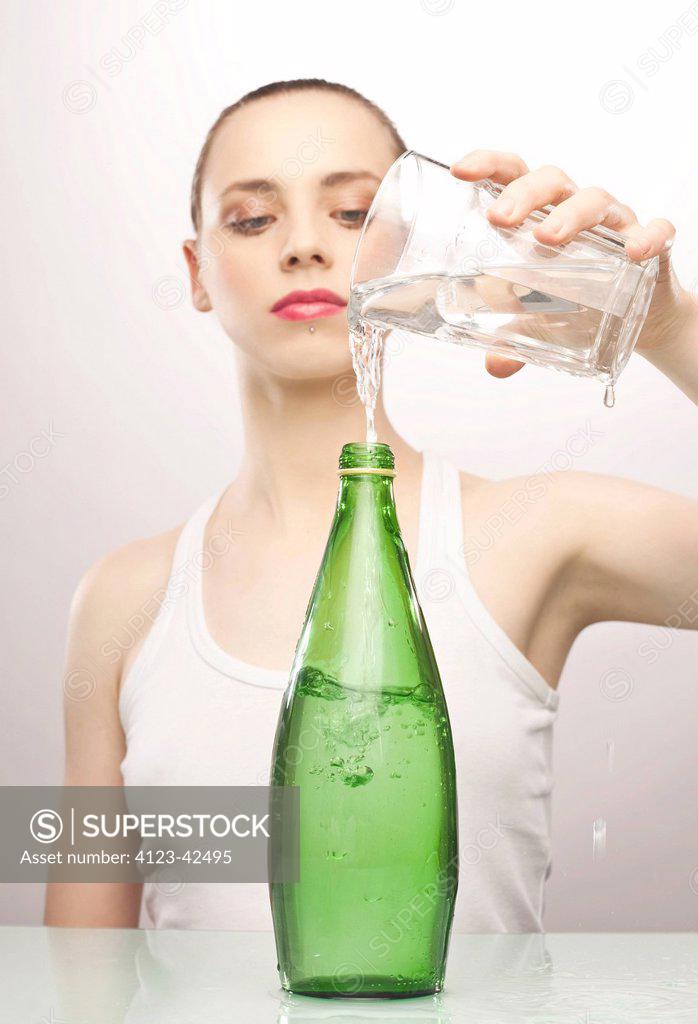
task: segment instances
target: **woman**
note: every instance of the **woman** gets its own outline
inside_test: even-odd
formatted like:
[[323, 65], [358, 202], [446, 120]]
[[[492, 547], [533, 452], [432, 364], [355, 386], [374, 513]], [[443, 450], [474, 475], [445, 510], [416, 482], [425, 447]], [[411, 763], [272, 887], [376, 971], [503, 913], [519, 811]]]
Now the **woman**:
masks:
[[[345, 309], [356, 237], [378, 184], [405, 144], [383, 112], [350, 89], [315, 79], [267, 85], [224, 111], [208, 134], [191, 189], [195, 237], [184, 243], [195, 309], [214, 313], [236, 348], [246, 445], [239, 473], [222, 494], [210, 497], [186, 525], [111, 553], [87, 573], [76, 594], [69, 633], [67, 674], [89, 668], [97, 686], [89, 701], [66, 701], [67, 784], [257, 784], [266, 781], [280, 700], [336, 500], [336, 459], [343, 442], [365, 436], [362, 407], [335, 401], [336, 382], [351, 372]], [[395, 488], [401, 525], [449, 702], [458, 765], [461, 873], [454, 927], [463, 931], [535, 931], [543, 929], [543, 886], [550, 868], [551, 733], [558, 701], [557, 682], [573, 640], [590, 623], [608, 619], [663, 623], [696, 588], [698, 521], [695, 502], [641, 484], [583, 473], [559, 472], [470, 569], [463, 555], [463, 525], [473, 534], [518, 494], [531, 494], [532, 478], [492, 481], [460, 472], [434, 452], [420, 455], [396, 434], [379, 404], [376, 416], [377, 436], [394, 449], [398, 471]], [[516, 154], [478, 150], [453, 165], [452, 174], [467, 181], [488, 177], [507, 185], [490, 215], [496, 225], [512, 225], [549, 202], [557, 207], [534, 231], [540, 242], [564, 242], [599, 222], [623, 233], [632, 259], [660, 255], [661, 274], [637, 350], [695, 399], [698, 394], [698, 314], [671, 270], [668, 250], [675, 230], [665, 219], [640, 226], [630, 208], [598, 188], [578, 189], [564, 172], [550, 165], [531, 171]], [[168, 893], [148, 885], [143, 908], [140, 886], [55, 884], [49, 888], [45, 921], [55, 924], [264, 929], [271, 925], [266, 885], [187, 885]], [[509, 359], [488, 355], [488, 372], [504, 378], [522, 367]], [[434, 573], [447, 573], [438, 600], [429, 600]], [[122, 642], [126, 626], [138, 632], [137, 644]]]

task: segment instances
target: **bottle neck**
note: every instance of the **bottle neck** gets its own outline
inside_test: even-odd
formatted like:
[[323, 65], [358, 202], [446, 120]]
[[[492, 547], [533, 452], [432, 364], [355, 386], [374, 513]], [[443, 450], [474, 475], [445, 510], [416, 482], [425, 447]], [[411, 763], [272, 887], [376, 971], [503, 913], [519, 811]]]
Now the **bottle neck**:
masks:
[[344, 445], [340, 454], [339, 463], [339, 469], [340, 475], [377, 475], [394, 476], [394, 457], [389, 445], [377, 442], [352, 442]]
[[337, 504], [337, 515], [342, 518], [378, 521], [393, 532], [399, 532], [396, 514], [392, 475], [358, 473], [341, 476]]
[[389, 446], [381, 443], [356, 442], [344, 445], [339, 459], [339, 470], [340, 482], [337, 509], [337, 516], [342, 519], [381, 520], [384, 526], [397, 533], [397, 524], [393, 488], [393, 479], [395, 475], [393, 454]]
[[361, 490], [374, 492], [393, 499], [393, 484], [394, 474], [387, 475], [382, 473], [369, 474], [364, 471], [353, 474], [340, 474], [339, 493], [355, 493]]

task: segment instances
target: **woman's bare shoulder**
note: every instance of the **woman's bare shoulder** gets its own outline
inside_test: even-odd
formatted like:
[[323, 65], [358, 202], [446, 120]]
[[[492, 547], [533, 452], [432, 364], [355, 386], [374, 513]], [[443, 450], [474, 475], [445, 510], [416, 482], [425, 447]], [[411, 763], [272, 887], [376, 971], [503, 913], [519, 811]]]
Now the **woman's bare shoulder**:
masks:
[[500, 557], [507, 566], [513, 559], [519, 566], [528, 560], [532, 567], [547, 565], [551, 573], [566, 562], [578, 547], [584, 524], [581, 494], [588, 505], [592, 497], [604, 494], [614, 483], [612, 478], [572, 471], [542, 472], [499, 479], [482, 478], [461, 472], [461, 488], [465, 555], [471, 565], [477, 562], [482, 554], [489, 553], [495, 561]]
[[[181, 526], [157, 535], [133, 541], [110, 552], [94, 563], [81, 578], [74, 595], [70, 615], [69, 644], [78, 646], [100, 661], [105, 660], [114, 667], [123, 668], [123, 660], [145, 637], [156, 616], [167, 585], [177, 540], [181, 531]], [[135, 637], [129, 649], [119, 650], [119, 638], [129, 634]]]
[[675, 514], [677, 521], [696, 506], [689, 499], [657, 487], [627, 478], [574, 469], [560, 469], [495, 480], [483, 479], [461, 473], [464, 528], [473, 538], [478, 533], [503, 550], [509, 541], [519, 557], [524, 548], [533, 551], [543, 548], [552, 556], [567, 559], [597, 535], [621, 529], [641, 512], [649, 517], [654, 513], [659, 525]]
[[75, 596], [84, 596], [112, 605], [132, 602], [134, 598], [144, 598], [166, 584], [170, 571], [177, 540], [181, 531], [181, 526], [150, 537], [138, 539], [111, 551], [95, 562], [82, 577]]
[[594, 472], [562, 469], [549, 471], [543, 470], [529, 474], [495, 479], [474, 476], [465, 472], [460, 473], [462, 496], [489, 513], [498, 507], [506, 518], [514, 520], [518, 517], [517, 512], [536, 510], [541, 515], [552, 515], [572, 504], [577, 504], [582, 493], [596, 499], [608, 496], [615, 496], [624, 491], [629, 493], [638, 486], [634, 481]]

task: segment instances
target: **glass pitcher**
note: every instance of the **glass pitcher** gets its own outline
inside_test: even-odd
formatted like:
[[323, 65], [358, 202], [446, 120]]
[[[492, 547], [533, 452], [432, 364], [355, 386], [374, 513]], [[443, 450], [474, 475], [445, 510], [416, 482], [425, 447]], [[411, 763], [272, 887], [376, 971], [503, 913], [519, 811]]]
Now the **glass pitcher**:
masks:
[[491, 181], [464, 182], [452, 176], [447, 166], [410, 150], [399, 157], [388, 170], [369, 209], [354, 258], [349, 309], [349, 323], [354, 345], [370, 331], [372, 340], [395, 327], [443, 341], [479, 347], [512, 358], [599, 380], [606, 385], [606, 404], [613, 404], [613, 386], [630, 357], [648, 310], [658, 271], [658, 257], [636, 263], [627, 256], [622, 236], [602, 226], [583, 231], [566, 244], [543, 244], [534, 237], [533, 230], [552, 208], [532, 212], [518, 227], [496, 227], [487, 219], [486, 210], [500, 195], [504, 187]]

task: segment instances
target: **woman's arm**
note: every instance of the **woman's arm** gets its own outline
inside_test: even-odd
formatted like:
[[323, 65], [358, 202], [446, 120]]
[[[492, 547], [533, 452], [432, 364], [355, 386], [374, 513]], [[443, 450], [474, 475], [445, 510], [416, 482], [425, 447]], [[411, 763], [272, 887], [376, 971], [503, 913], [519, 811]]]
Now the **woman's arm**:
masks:
[[[118, 714], [118, 692], [122, 662], [114, 662], [103, 655], [103, 648], [118, 632], [118, 624], [128, 619], [125, 612], [132, 600], [124, 584], [127, 556], [124, 549], [109, 556], [87, 573], [77, 590], [71, 610], [64, 680], [64, 710], [66, 755], [64, 785], [88, 785], [123, 786], [120, 765], [125, 753], [125, 741]], [[74, 927], [138, 927], [142, 885], [122, 883], [74, 883], [56, 882], [47, 884], [44, 924]]]
[[582, 625], [612, 620], [641, 622], [678, 628], [698, 629], [698, 501], [643, 484], [627, 480], [580, 472], [561, 473], [556, 500], [560, 501], [560, 515], [566, 514], [575, 524], [576, 554], [569, 562], [567, 576]]
[[671, 328], [666, 331], [663, 341], [641, 350], [645, 358], [649, 361], [683, 391], [694, 403], [698, 404], [698, 300], [689, 298], [683, 302], [682, 314]]
[[[698, 502], [648, 486], [624, 480], [581, 473], [561, 473], [556, 478], [554, 515], [560, 518], [571, 546], [565, 572], [566, 589], [581, 625], [604, 620], [627, 620], [690, 628], [698, 627]], [[580, 189], [564, 171], [550, 164], [531, 171], [518, 154], [476, 149], [451, 167], [454, 176], [470, 181], [489, 177], [505, 186], [497, 201], [488, 208], [488, 217], [497, 226], [510, 227], [522, 222], [533, 210], [549, 205], [555, 207], [534, 229], [534, 236], [542, 243], [565, 244], [581, 231], [602, 224], [624, 235], [627, 254], [634, 261], [659, 256], [659, 274], [648, 313], [636, 349], [698, 403], [698, 303], [679, 283], [671, 265], [671, 248], [675, 232], [670, 222], [659, 217], [641, 226], [633, 210], [600, 187]], [[523, 363], [490, 353], [485, 364], [492, 375], [506, 377], [522, 368]]]

